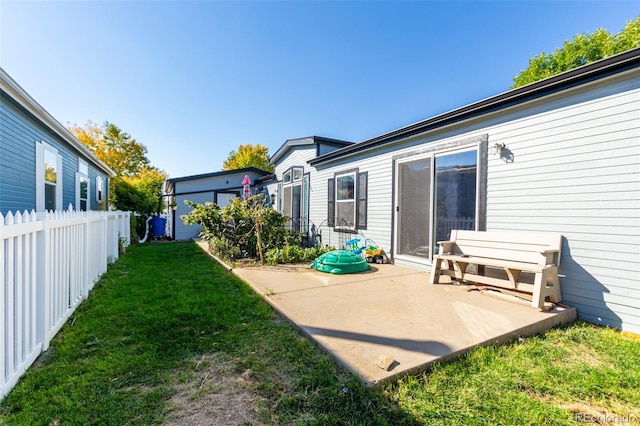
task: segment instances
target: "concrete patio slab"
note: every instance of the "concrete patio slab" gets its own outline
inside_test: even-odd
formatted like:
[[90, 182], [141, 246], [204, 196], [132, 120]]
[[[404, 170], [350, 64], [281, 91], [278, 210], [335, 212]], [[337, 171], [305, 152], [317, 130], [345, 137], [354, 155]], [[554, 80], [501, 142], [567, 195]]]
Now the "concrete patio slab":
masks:
[[[548, 312], [542, 312], [514, 299], [496, 298], [478, 291], [468, 291], [467, 286], [445, 284], [435, 285], [428, 284], [429, 273], [392, 265], [374, 265], [371, 271], [347, 275], [335, 275], [319, 272], [304, 266], [246, 267], [233, 268], [232, 272], [244, 280], [284, 316], [299, 327], [348, 369], [362, 378], [368, 386], [376, 387], [405, 375], [423, 371], [434, 362], [444, 360], [464, 353], [477, 345], [485, 345], [523, 336], [532, 335], [561, 323], [568, 323], [576, 318], [576, 309], [559, 306]], [[389, 365], [389, 358], [393, 359], [388, 371], [376, 365], [382, 356]]]

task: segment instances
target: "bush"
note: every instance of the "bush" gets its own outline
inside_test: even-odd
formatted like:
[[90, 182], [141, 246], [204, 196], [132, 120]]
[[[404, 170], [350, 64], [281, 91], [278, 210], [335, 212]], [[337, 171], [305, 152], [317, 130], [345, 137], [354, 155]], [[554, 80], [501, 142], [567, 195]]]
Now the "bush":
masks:
[[311, 262], [324, 253], [335, 250], [334, 248], [330, 247], [326, 248], [320, 247], [302, 248], [297, 245], [287, 245], [281, 248], [274, 248], [267, 251], [266, 256], [266, 264], [273, 265], [287, 263], [306, 263]]
[[181, 218], [186, 225], [200, 224], [204, 229], [199, 236], [209, 241], [212, 252], [224, 258], [232, 260], [242, 257], [257, 257], [261, 248], [263, 252], [279, 247], [299, 244], [302, 238], [300, 234], [286, 230], [285, 225], [289, 218], [263, 203], [262, 194], [245, 200], [238, 198], [234, 199], [228, 206], [221, 208], [214, 203], [199, 204], [189, 201], [184, 202], [193, 208], [189, 215], [182, 215]]

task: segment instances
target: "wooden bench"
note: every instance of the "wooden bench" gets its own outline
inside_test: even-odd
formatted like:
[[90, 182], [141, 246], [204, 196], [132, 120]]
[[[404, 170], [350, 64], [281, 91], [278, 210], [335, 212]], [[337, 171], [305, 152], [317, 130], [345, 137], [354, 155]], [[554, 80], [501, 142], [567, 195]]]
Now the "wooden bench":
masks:
[[[438, 254], [434, 258], [431, 274], [431, 284], [438, 283], [441, 275], [446, 275], [457, 281], [466, 281], [495, 286], [532, 294], [532, 307], [543, 308], [546, 297], [552, 302], [560, 302], [561, 298], [558, 271], [562, 241], [561, 234], [518, 232], [452, 230], [449, 241], [438, 242], [439, 246]], [[533, 273], [533, 279], [522, 283], [523, 272], [530, 277]], [[470, 265], [475, 265], [472, 271]]]

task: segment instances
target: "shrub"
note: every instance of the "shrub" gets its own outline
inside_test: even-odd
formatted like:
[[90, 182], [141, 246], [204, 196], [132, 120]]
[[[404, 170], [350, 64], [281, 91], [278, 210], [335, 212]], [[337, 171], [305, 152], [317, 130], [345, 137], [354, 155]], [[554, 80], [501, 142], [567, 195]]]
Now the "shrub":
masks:
[[300, 234], [286, 230], [285, 225], [289, 218], [263, 203], [262, 194], [245, 200], [238, 198], [234, 199], [228, 206], [221, 208], [214, 203], [199, 204], [189, 201], [184, 202], [193, 208], [190, 214], [180, 216], [185, 224], [200, 224], [203, 228], [200, 236], [209, 241], [211, 250], [218, 255], [231, 260], [243, 257], [255, 257], [274, 248], [299, 244], [302, 238]]
[[287, 263], [307, 263], [312, 261], [321, 255], [335, 249], [331, 247], [320, 247], [302, 248], [297, 245], [286, 245], [281, 248], [274, 248], [267, 251], [266, 256], [266, 263], [271, 265]]

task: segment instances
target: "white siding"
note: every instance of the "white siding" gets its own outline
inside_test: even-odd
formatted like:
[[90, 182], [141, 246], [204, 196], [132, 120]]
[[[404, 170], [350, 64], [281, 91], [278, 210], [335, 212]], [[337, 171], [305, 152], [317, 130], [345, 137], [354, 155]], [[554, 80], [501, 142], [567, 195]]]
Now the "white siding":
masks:
[[278, 181], [282, 181], [282, 174], [291, 167], [303, 167], [305, 173], [309, 171], [308, 161], [316, 157], [316, 144], [311, 145], [307, 145], [293, 146], [281, 160], [275, 166], [275, 174]]
[[577, 308], [580, 317], [640, 334], [640, 70], [629, 73], [592, 83], [445, 128], [319, 166], [311, 175], [311, 197], [310, 218], [316, 224], [327, 218], [327, 181], [338, 171], [356, 168], [368, 172], [368, 229], [361, 232], [389, 252], [392, 240], [392, 156], [418, 150], [426, 145], [445, 143], [487, 134], [489, 146], [501, 141], [513, 156], [513, 163], [491, 155], [488, 161], [487, 230], [521, 230], [559, 232], [565, 237], [560, 270], [563, 301]]
[[576, 102], [507, 123], [492, 130], [492, 140], [503, 142], [514, 155], [514, 162], [506, 163], [497, 158], [489, 158], [487, 229], [561, 232], [565, 238], [560, 269], [563, 301], [577, 308], [580, 316], [590, 321], [640, 333], [640, 77], [618, 81], [607, 86], [594, 87], [588, 99], [580, 94], [568, 99]]
[[[275, 166], [274, 173], [278, 182], [282, 182], [283, 173], [292, 167], [299, 167], [303, 168], [303, 174], [310, 172], [310, 167], [306, 162], [316, 157], [316, 144], [312, 144], [310, 145], [301, 145], [291, 147]], [[278, 196], [277, 192], [279, 183], [275, 182], [269, 185], [269, 194], [276, 194], [274, 208], [278, 210]], [[310, 198], [314, 197], [310, 190]], [[305, 214], [301, 212], [301, 217]], [[313, 225], [313, 222], [308, 225]], [[313, 182], [309, 184], [312, 186]]]

